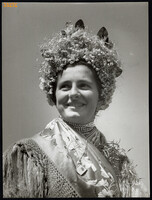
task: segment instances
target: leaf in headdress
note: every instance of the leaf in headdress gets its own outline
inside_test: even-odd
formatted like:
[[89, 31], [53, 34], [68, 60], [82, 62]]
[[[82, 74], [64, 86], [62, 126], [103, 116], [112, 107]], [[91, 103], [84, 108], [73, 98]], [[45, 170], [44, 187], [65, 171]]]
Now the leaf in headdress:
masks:
[[109, 40], [108, 36], [108, 32], [106, 28], [104, 27], [103, 27], [98, 31], [97, 36], [101, 39], [102, 39], [106, 42], [110, 41]]
[[116, 77], [119, 77], [121, 75], [122, 71], [122, 69], [118, 68], [117, 67], [116, 73]]
[[113, 47], [113, 44], [109, 39], [108, 37], [108, 42], [105, 42], [105, 46], [106, 46], [110, 49], [114, 48]]
[[83, 19], [79, 19], [75, 24], [75, 28], [82, 29], [84, 29], [85, 28], [84, 23], [82, 20]]

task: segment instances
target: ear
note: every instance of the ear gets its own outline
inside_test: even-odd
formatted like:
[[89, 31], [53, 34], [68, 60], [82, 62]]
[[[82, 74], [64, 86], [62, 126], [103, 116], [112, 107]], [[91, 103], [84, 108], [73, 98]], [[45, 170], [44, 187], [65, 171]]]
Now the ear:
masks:
[[108, 32], [106, 28], [104, 27], [103, 27], [98, 31], [97, 35], [98, 37], [106, 42], [109, 42]]
[[85, 29], [84, 23], [82, 19], [79, 19], [75, 24], [75, 28], [81, 29]]

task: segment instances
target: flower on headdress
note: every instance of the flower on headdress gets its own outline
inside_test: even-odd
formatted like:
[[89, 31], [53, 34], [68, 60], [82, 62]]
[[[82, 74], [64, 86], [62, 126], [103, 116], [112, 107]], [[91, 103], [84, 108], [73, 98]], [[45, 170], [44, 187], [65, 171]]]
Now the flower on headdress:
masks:
[[45, 87], [43, 82], [40, 82], [39, 86], [41, 90], [44, 90]]

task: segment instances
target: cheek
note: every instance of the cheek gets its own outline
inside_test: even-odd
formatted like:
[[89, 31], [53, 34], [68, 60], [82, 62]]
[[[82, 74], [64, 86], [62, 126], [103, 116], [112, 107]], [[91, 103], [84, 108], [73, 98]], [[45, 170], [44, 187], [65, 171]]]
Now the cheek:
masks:
[[56, 91], [56, 105], [58, 105], [62, 103], [64, 103], [64, 101], [66, 101], [67, 96], [65, 92], [60, 91]]
[[93, 92], [90, 92], [85, 95], [85, 99], [87, 100], [89, 105], [92, 107], [96, 107], [98, 102], [99, 96], [98, 91], [96, 92], [97, 91]]
[[56, 97], [56, 107], [59, 113], [62, 113], [63, 108], [62, 103], [63, 105], [62, 101], [63, 97], [62, 99], [62, 93], [58, 91], [57, 91], [55, 95]]
[[96, 109], [96, 108], [98, 104], [99, 98], [99, 94], [97, 90], [96, 92], [95, 92], [91, 95], [90, 102], [90, 106], [93, 108], [91, 109]]
[[89, 97], [90, 95], [90, 98], [98, 101], [99, 95], [99, 93], [97, 89], [96, 88], [91, 91]]

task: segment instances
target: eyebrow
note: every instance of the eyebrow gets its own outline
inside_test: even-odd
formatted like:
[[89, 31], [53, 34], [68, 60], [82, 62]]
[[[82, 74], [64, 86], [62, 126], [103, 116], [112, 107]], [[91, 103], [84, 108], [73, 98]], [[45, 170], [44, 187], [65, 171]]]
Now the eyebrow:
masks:
[[63, 81], [65, 80], [61, 81], [59, 79], [58, 84], [68, 83], [72, 81], [67, 80]]
[[83, 82], [87, 83], [92, 84], [92, 81], [90, 81], [85, 79], [81, 79], [83, 80], [79, 80], [79, 82]]
[[[81, 79], [76, 82], [85, 82], [91, 84], [92, 84], [92, 81], [90, 81], [86, 79]], [[59, 80], [58, 84], [69, 83], [71, 82], [71, 80], [67, 80], [63, 81], [65, 80], [61, 81]]]

